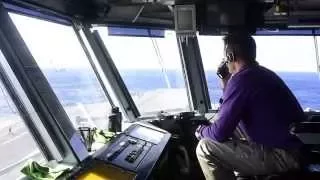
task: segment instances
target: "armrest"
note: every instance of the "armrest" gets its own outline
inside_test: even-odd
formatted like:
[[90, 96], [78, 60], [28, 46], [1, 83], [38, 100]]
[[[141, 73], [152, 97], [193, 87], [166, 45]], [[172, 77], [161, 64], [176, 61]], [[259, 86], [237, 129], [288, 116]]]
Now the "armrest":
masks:
[[295, 124], [291, 130], [291, 133], [296, 135], [304, 144], [320, 144], [320, 122], [303, 122]]
[[316, 122], [320, 123], [320, 115], [318, 114], [315, 115], [314, 113], [313, 115], [309, 116], [308, 119], [309, 122]]
[[320, 135], [320, 122], [300, 122], [302, 123], [298, 123], [294, 125], [292, 130], [290, 131], [294, 134], [307, 133], [319, 133]]

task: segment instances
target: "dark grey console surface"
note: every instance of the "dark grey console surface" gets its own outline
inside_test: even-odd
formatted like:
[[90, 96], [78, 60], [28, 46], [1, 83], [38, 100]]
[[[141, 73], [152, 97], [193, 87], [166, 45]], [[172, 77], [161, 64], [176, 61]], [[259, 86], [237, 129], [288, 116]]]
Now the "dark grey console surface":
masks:
[[320, 144], [320, 122], [303, 122], [295, 124], [292, 130], [292, 133], [296, 135], [304, 144]]

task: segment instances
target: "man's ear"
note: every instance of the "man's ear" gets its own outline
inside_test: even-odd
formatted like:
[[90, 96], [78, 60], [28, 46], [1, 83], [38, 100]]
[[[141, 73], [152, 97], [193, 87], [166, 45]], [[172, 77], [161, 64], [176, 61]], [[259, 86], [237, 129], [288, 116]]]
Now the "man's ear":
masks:
[[225, 48], [225, 53], [226, 57], [229, 62], [234, 62], [235, 60], [235, 53], [233, 49], [231, 48], [233, 47], [228, 47], [228, 44]]
[[227, 58], [229, 62], [234, 62], [235, 61], [235, 57], [233, 52], [228, 52], [227, 54]]

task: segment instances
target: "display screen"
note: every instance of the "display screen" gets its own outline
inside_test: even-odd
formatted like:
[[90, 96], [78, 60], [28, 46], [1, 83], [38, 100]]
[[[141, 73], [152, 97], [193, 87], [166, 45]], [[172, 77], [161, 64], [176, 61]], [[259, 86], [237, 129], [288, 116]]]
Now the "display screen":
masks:
[[94, 165], [89, 169], [83, 172], [74, 179], [78, 180], [132, 180], [136, 179], [136, 174], [114, 166], [102, 163], [94, 162]]
[[164, 135], [165, 134], [156, 130], [141, 126], [136, 126], [130, 133], [129, 135], [133, 137], [135, 137], [152, 143], [157, 144], [161, 141]]

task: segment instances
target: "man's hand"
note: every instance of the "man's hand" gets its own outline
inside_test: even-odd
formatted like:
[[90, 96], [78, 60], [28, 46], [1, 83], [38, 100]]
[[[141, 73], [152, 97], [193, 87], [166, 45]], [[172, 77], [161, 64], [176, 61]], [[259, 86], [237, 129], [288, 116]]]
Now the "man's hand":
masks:
[[201, 132], [204, 126], [203, 125], [199, 125], [195, 132], [195, 135], [198, 140], [201, 140], [202, 136], [201, 138]]

